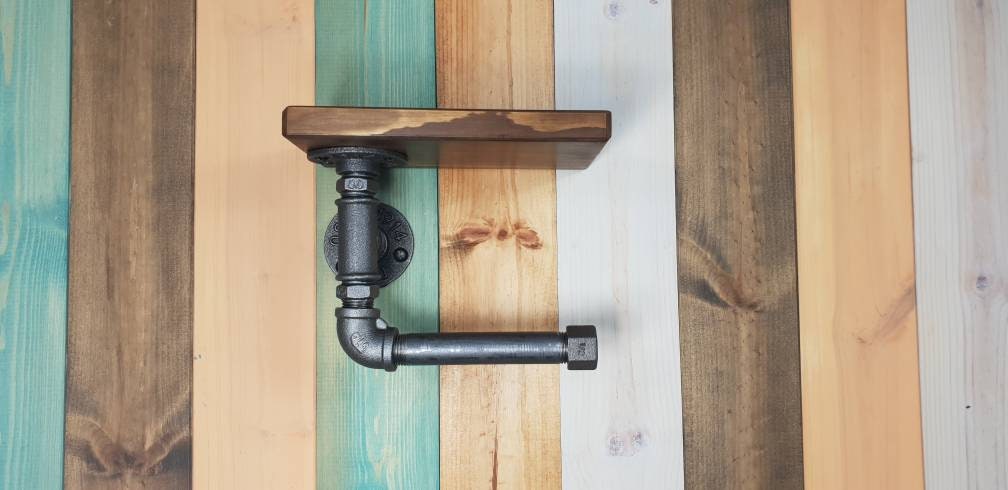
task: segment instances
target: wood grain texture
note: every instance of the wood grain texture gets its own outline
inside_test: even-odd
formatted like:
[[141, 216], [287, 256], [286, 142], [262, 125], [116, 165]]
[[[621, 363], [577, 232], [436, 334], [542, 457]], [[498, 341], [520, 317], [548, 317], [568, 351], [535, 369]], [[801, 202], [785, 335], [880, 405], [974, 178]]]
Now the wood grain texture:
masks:
[[580, 0], [555, 1], [556, 103], [562, 109], [601, 107], [613, 110], [614, 136], [596, 162], [586, 170], [557, 172], [559, 324], [597, 324], [601, 354], [597, 372], [561, 371], [560, 381], [564, 487], [570, 489], [683, 488], [682, 413], [679, 372], [679, 333], [676, 278], [675, 177], [673, 135], [673, 64], [671, 2], [642, 0], [621, 3], [620, 9], [586, 9]]
[[67, 254], [69, 201], [70, 43], [70, 1], [0, 0], [0, 488], [61, 489], [62, 475], [67, 289]]
[[[317, 343], [317, 462], [318, 488], [331, 489], [375, 488], [413, 490], [437, 489], [439, 485], [438, 463], [439, 380], [437, 367], [409, 367], [391, 373], [365, 368], [351, 361], [339, 346], [336, 336], [334, 311], [339, 302], [335, 295], [336, 281], [319, 248], [316, 260], [318, 338]], [[316, 3], [316, 103], [377, 106], [430, 107], [435, 106], [434, 0], [321, 0]], [[404, 332], [436, 332], [438, 328], [438, 250], [437, 171], [433, 169], [394, 169], [383, 176], [379, 197], [405, 214], [413, 227], [415, 248], [411, 264], [404, 275], [382, 290], [375, 304], [389, 322]], [[320, 244], [335, 209], [337, 173], [321, 168], [316, 172], [316, 238]]]
[[810, 488], [921, 488], [923, 484], [918, 372], [909, 133], [905, 13], [903, 0], [861, 0], [843, 3], [794, 0], [792, 6], [798, 251], [801, 336], [805, 484]]
[[303, 150], [340, 146], [367, 146], [397, 151], [408, 155], [408, 166], [429, 167], [495, 168], [584, 168], [589, 166], [610, 136], [610, 114], [606, 111], [557, 111], [437, 110], [342, 107], [296, 107], [288, 107], [284, 114], [284, 136]]
[[925, 480], [928, 488], [1008, 489], [1008, 328], [1008, 205], [1008, 9], [1003, 2], [912, 0], [907, 3], [908, 44], [916, 266]]
[[794, 180], [788, 2], [781, 0], [736, 0], [721, 2], [682, 0], [673, 3], [676, 173], [680, 325], [684, 427], [685, 482], [687, 488], [800, 488], [802, 484], [802, 433], [794, 204]]
[[197, 2], [197, 74], [195, 250], [194, 487], [204, 489], [311, 488], [315, 486], [315, 405], [314, 168], [281, 135], [281, 113], [288, 104], [311, 104], [314, 98], [314, 12], [312, 0], [220, 0]]
[[191, 460], [193, 233], [194, 2], [73, 0], [73, 25], [70, 241], [69, 250], [69, 302], [64, 479], [66, 488], [183, 488], [191, 483]]
[[[558, 330], [556, 277], [555, 170], [494, 170], [440, 169], [439, 174], [441, 331], [492, 330]], [[446, 489], [560, 488], [559, 368], [555, 366], [454, 366], [441, 368], [441, 486]], [[438, 107], [448, 108], [553, 109], [553, 6], [551, 0], [511, 0], [496, 2], [470, 2], [466, 0], [440, 0], [436, 2]]]

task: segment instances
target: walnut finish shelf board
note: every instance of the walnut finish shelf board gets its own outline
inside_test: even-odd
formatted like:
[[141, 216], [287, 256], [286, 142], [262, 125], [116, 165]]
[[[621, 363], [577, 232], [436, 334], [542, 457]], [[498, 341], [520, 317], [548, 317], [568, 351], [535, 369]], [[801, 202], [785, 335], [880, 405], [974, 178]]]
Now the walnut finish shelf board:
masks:
[[606, 111], [524, 111], [445, 109], [401, 109], [293, 106], [284, 110], [283, 131], [285, 136], [302, 150], [341, 146], [358, 146], [394, 150], [408, 155], [409, 166], [427, 167], [510, 168], [555, 168], [578, 169], [587, 167], [610, 137], [610, 114]]

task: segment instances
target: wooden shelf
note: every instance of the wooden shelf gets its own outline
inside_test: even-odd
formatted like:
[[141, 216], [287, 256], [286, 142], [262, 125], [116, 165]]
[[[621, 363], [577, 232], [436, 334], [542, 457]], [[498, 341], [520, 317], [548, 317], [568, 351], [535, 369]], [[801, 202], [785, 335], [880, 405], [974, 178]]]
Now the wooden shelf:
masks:
[[398, 151], [407, 155], [410, 167], [489, 168], [537, 168], [582, 169], [589, 166], [611, 135], [611, 114], [607, 111], [517, 111], [493, 110], [416, 109], [290, 106], [283, 112], [283, 135], [303, 151], [334, 146], [364, 146]]

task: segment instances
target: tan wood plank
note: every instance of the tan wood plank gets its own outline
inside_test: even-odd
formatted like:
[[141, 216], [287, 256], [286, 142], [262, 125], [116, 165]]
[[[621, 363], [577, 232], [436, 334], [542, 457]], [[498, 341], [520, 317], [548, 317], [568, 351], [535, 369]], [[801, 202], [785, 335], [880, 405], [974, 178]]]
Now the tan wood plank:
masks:
[[908, 48], [916, 262], [925, 479], [927, 489], [955, 488], [984, 490], [1008, 488], [1008, 362], [1008, 218], [1008, 29], [1008, 10], [1005, 3], [964, 0], [912, 0], [907, 2]]
[[311, 104], [314, 99], [314, 21], [312, 0], [221, 0], [197, 2], [197, 75], [195, 243], [194, 487], [204, 489], [315, 488], [315, 291], [314, 166], [281, 135], [281, 113], [288, 104]]
[[796, 257], [793, 144], [788, 4], [786, 0], [673, 1], [676, 195], [685, 477], [685, 488], [709, 489], [746, 488], [793, 489], [802, 487], [801, 391]]
[[520, 168], [585, 168], [590, 164], [610, 137], [610, 117], [608, 111], [533, 111], [465, 110], [381, 109], [342, 107], [288, 107], [284, 114], [284, 134], [290, 141], [303, 150], [337, 146], [368, 146], [398, 151], [408, 156], [408, 165], [417, 167]]
[[[556, 192], [554, 170], [493, 170], [439, 169], [441, 331], [490, 330], [557, 330]], [[560, 488], [559, 366], [456, 366], [441, 368], [441, 486], [445, 489]], [[443, 0], [436, 2], [438, 106], [448, 108], [553, 109], [553, 6], [550, 0], [510, 0], [495, 2], [471, 2], [467, 0]]]
[[192, 323], [193, 280], [192, 263], [194, 69], [193, 64], [194, 2], [74, 0], [73, 4], [70, 240], [64, 488], [133, 488], [172, 489], [188, 487], [191, 481]]
[[803, 425], [806, 487], [817, 489], [923, 488], [916, 316], [905, 6], [903, 0], [855, 0], [847, 2], [792, 1], [798, 255], [802, 364]]

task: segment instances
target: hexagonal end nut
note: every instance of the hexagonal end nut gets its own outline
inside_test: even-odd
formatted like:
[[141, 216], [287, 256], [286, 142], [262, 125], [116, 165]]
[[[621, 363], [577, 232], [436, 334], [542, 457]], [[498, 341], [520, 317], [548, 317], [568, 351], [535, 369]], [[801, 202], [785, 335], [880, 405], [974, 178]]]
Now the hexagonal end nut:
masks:
[[347, 191], [358, 192], [376, 192], [376, 183], [370, 179], [358, 177], [342, 177], [337, 182], [337, 191], [342, 194], [346, 193]]
[[339, 285], [336, 289], [336, 294], [338, 298], [342, 300], [353, 299], [360, 299], [375, 298], [379, 295], [380, 287], [373, 285], [352, 285], [348, 286], [344, 285]]
[[568, 370], [593, 370], [597, 368], [598, 352], [598, 346], [596, 328], [591, 325], [571, 325], [566, 328], [567, 348], [567, 366]]

